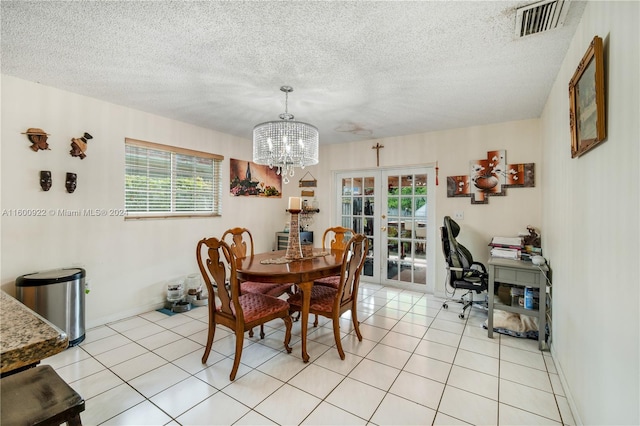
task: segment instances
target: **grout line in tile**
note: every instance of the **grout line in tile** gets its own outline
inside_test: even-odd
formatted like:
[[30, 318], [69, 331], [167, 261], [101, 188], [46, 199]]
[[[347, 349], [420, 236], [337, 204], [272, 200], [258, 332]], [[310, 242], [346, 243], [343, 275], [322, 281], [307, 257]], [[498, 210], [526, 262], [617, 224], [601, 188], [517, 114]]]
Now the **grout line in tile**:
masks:
[[[392, 316], [386, 318], [397, 321], [396, 324], [400, 322], [409, 315], [422, 315], [419, 313], [412, 312], [415, 307], [429, 306], [430, 300], [441, 302], [440, 300], [432, 296], [426, 295], [420, 298], [414, 298], [409, 302], [401, 299], [402, 292], [404, 291], [400, 290], [390, 298], [389, 298], [385, 304], [380, 306], [376, 304], [374, 306], [373, 316], [377, 313], [381, 316], [384, 316], [381, 310], [384, 310]], [[443, 389], [443, 391], [438, 401], [434, 416], [434, 422], [440, 408], [444, 395], [444, 390], [446, 390], [447, 386], [455, 387], [449, 383], [453, 366], [453, 361], [459, 352], [463, 336], [478, 340], [482, 340], [476, 336], [467, 334], [464, 333], [473, 325], [468, 321], [470, 320], [469, 316], [466, 316], [461, 332], [455, 332], [455, 334], [460, 336], [460, 338], [457, 342], [453, 359], [450, 366]], [[455, 324], [458, 321], [438, 315], [442, 312], [441, 306], [439, 309], [431, 308], [426, 309], [432, 314], [436, 314], [432, 317], [431, 314], [427, 317], [432, 319], [428, 325], [424, 325], [425, 331], [421, 337], [417, 337], [420, 341], [424, 341], [424, 338], [427, 332], [432, 329], [441, 331], [445, 331], [433, 327], [433, 319], [439, 319], [444, 321], [448, 321]], [[170, 415], [160, 407], [153, 403], [150, 398], [147, 398], [112, 370], [113, 367], [106, 367], [103, 363], [99, 363], [105, 368], [115, 375], [119, 379], [125, 382], [130, 388], [143, 397], [145, 401], [149, 401], [155, 407], [170, 418], [175, 422], [175, 418]], [[256, 406], [271, 396], [286, 384], [289, 384], [302, 392], [315, 397], [307, 392], [289, 383], [292, 379], [300, 374], [305, 369], [303, 368], [286, 381], [282, 381], [276, 377], [267, 374], [268, 376], [273, 378], [282, 382], [276, 389], [256, 404]], [[303, 422], [310, 417], [316, 408], [324, 402], [335, 407], [336, 409], [345, 410], [328, 402], [327, 398], [349, 375], [344, 375], [340, 381], [322, 398], [320, 404], [304, 416]], [[373, 345], [371, 350], [380, 345], [390, 346], [380, 342], [392, 331], [392, 329], [380, 328], [381, 331], [384, 330], [379, 340], [373, 341]], [[196, 373], [191, 373], [175, 363], [176, 360], [170, 361], [161, 356], [161, 358], [168, 363], [176, 367], [187, 373], [190, 376], [180, 382], [186, 380], [190, 377], [195, 377], [199, 373], [203, 370], [200, 370]], [[502, 359], [502, 350], [503, 346], [509, 346], [510, 348], [514, 348], [514, 346], [506, 345], [502, 340], [502, 336], [498, 334], [496, 343], [498, 346], [498, 359]], [[370, 423], [384, 400], [384, 396], [383, 398], [372, 412], [368, 419], [365, 419], [353, 413], [349, 413], [363, 420]], [[501, 378], [500, 363], [498, 363], [498, 402], [496, 400], [498, 417], [499, 419], [499, 408], [500, 404], [499, 400], [500, 392], [500, 382]], [[406, 370], [407, 364], [413, 355], [415, 355], [417, 346], [411, 351], [405, 351], [411, 354], [410, 355], [400, 369], [401, 372]], [[267, 417], [242, 403], [242, 401], [238, 401], [239, 403], [248, 408], [249, 411], [244, 415], [241, 418], [250, 413], [253, 412], [262, 416], [274, 422], [276, 421]], [[545, 360], [545, 372], [547, 376], [551, 374], [549, 370], [548, 363], [551, 359], [550, 355], [542, 354], [546, 356]], [[378, 292], [384, 291], [385, 287], [381, 287], [375, 290], [365, 289], [368, 291], [373, 291], [366, 297], [375, 297]], [[197, 339], [195, 335], [202, 332], [198, 332], [188, 336], [178, 336], [181, 338], [185, 338], [200, 343]], [[560, 411], [560, 406], [558, 402], [558, 395], [553, 392], [554, 396], [554, 400], [556, 403], [556, 407], [560, 416], [562, 420], [562, 415]], [[243, 365], [248, 368], [252, 372], [269, 360], [266, 360], [253, 368], [243, 363]], [[353, 371], [370, 353], [370, 351], [362, 356], [362, 359], [349, 371]], [[200, 318], [196, 318], [190, 317], [190, 321], [199, 321], [206, 325], [209, 321], [205, 321]], [[393, 306], [400, 306], [398, 305], [391, 305], [392, 300], [403, 304], [401, 309], [397, 309]], [[114, 417], [134, 407], [134, 405], [104, 421], [107, 423]], [[224, 391], [224, 386], [220, 391], [218, 388], [214, 387], [218, 392], [221, 392], [237, 401], [237, 400]], [[161, 347], [153, 350], [146, 350], [149, 352], [159, 356], [156, 352], [166, 345], [162, 345]], [[272, 333], [278, 332], [283, 327], [270, 327]], [[123, 333], [113, 329], [110, 329], [115, 332], [112, 336], [118, 334], [126, 339], [126, 337]], [[261, 340], [256, 340], [252, 344], [258, 343], [266, 347], [271, 348]], [[393, 331], [395, 332], [404, 336], [415, 337], [417, 336], [397, 331]], [[233, 359], [233, 356], [225, 356], [224, 354], [220, 354], [222, 357], [221, 362], [226, 359]], [[399, 375], [391, 382], [388, 389], [391, 389], [398, 379]], [[167, 330], [171, 331], [171, 328], [166, 323], [160, 326]], [[97, 360], [94, 355], [88, 354], [80, 345], [80, 347], [88, 356]], [[331, 350], [335, 350], [335, 343], [328, 349]], [[151, 324], [156, 324], [154, 322], [141, 317]], [[351, 329], [344, 337], [345, 338], [353, 332]], [[357, 379], [351, 379], [365, 384], [370, 385]], [[386, 396], [391, 393], [387, 390], [384, 395]], [[359, 319], [364, 322], [364, 315]], [[179, 359], [190, 354], [186, 354], [179, 357]], [[376, 297], [384, 297], [381, 293]], [[369, 324], [369, 326], [379, 328], [374, 325]], [[324, 369], [325, 367], [318, 365], [316, 366]], [[91, 342], [96, 342], [103, 339], [99, 339]], [[209, 368], [209, 366], [204, 366], [203, 369]], [[124, 330], [124, 332], [130, 331], [131, 329]], [[191, 354], [201, 349], [190, 352]], [[446, 414], [450, 417], [457, 418], [448, 414]], [[525, 382], [520, 384], [527, 386]], [[523, 349], [521, 348], [515, 347], [515, 349]], [[102, 338], [110, 337], [108, 335]], [[468, 390], [464, 389], [462, 390], [469, 392]], [[348, 352], [346, 356], [350, 356]], [[161, 367], [157, 367], [151, 371]], [[370, 360], [374, 362], [379, 362], [377, 361]], [[285, 352], [282, 350], [278, 352]], [[532, 389], [541, 390], [536, 388]], [[394, 318], [397, 316], [397, 320]], [[181, 413], [182, 416], [185, 413]], [[115, 349], [115, 347], [110, 349]], [[476, 353], [478, 352], [470, 351]]]

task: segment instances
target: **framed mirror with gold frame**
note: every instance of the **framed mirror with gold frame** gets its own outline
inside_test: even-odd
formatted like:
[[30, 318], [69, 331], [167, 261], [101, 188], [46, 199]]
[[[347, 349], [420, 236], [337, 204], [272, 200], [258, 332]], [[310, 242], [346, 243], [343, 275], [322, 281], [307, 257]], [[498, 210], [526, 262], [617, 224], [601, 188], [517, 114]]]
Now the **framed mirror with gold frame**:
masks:
[[605, 100], [603, 43], [601, 37], [595, 36], [588, 49], [578, 66], [569, 84], [571, 147], [571, 156], [574, 158], [582, 155], [596, 146], [606, 138], [605, 111]]

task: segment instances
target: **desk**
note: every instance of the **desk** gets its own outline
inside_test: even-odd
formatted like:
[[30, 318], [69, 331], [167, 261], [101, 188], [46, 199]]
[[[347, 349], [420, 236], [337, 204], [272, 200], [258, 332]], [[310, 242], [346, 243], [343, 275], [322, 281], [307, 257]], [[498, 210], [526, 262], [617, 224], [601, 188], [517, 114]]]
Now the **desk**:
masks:
[[0, 372], [3, 376], [36, 365], [43, 359], [65, 350], [68, 346], [68, 337], [66, 333], [3, 291], [0, 291]]
[[[331, 250], [330, 254], [307, 259], [297, 260], [288, 263], [262, 264], [261, 261], [270, 259], [281, 258], [285, 256], [287, 250], [283, 250], [252, 255], [237, 259], [237, 271], [238, 279], [242, 281], [254, 281], [272, 283], [294, 283], [302, 291], [303, 299], [301, 318], [302, 350], [302, 357], [304, 362], [308, 362], [309, 356], [306, 349], [308, 320], [311, 292], [314, 280], [321, 278], [339, 274], [341, 270], [343, 252], [339, 250]], [[317, 255], [321, 250], [314, 250]]]
[[[489, 299], [488, 322], [487, 326], [488, 330], [488, 337], [492, 339], [493, 333], [493, 314], [494, 308], [523, 315], [538, 316], [538, 321], [539, 349], [543, 350], [545, 346], [546, 324], [546, 280], [545, 275], [549, 270], [546, 264], [539, 267], [529, 262], [493, 257], [488, 260], [489, 275], [488, 299]], [[525, 309], [520, 307], [494, 302], [494, 295], [495, 283], [511, 284], [523, 287], [539, 288], [539, 306], [538, 310]]]

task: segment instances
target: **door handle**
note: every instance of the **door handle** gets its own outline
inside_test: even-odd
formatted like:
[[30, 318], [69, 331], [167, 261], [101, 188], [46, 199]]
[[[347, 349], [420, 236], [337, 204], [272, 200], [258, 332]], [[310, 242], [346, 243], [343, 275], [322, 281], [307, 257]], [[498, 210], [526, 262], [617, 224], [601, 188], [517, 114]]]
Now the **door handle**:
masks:
[[387, 229], [387, 227], [381, 227], [381, 231], [385, 232]]
[[381, 217], [383, 219], [387, 218], [385, 217], [387, 216], [383, 214]]

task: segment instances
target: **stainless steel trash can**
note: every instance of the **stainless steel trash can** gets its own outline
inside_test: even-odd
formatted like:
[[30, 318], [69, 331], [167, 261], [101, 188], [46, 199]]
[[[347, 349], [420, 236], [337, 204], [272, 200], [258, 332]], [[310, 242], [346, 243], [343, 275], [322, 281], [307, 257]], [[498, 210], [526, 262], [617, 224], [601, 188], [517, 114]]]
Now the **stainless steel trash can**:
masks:
[[69, 346], [74, 346], [85, 340], [85, 270], [81, 268], [67, 268], [40, 272], [23, 275], [16, 279], [16, 296], [18, 300], [66, 332], [69, 340]]

